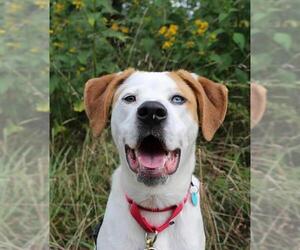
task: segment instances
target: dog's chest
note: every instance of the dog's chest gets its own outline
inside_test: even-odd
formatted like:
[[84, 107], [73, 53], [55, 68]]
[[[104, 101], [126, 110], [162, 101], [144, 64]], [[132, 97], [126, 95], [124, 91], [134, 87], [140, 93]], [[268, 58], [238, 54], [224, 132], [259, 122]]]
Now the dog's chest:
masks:
[[[113, 209], [108, 209], [101, 229], [97, 241], [98, 249], [109, 250], [119, 250], [123, 249], [142, 250], [146, 249], [145, 233], [131, 216], [127, 206], [118, 206], [118, 212]], [[155, 250], [177, 250], [204, 249], [205, 238], [202, 223], [202, 219], [200, 209], [199, 207], [195, 207], [191, 204], [186, 204], [186, 206], [182, 212], [174, 221], [175, 223], [162, 232], [158, 234], [157, 239], [153, 246]], [[156, 222], [160, 222], [166, 217], [161, 214], [160, 218], [153, 216], [151, 221]]]

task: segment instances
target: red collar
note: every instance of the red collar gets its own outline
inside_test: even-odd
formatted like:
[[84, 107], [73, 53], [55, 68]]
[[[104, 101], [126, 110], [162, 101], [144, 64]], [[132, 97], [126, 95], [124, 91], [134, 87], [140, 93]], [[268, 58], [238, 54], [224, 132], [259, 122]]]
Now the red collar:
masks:
[[[187, 201], [190, 194], [189, 190], [184, 198], [179, 204], [160, 209], [161, 208], [149, 208], [143, 207], [134, 202], [133, 200], [126, 195], [127, 202], [129, 203], [130, 209], [131, 214], [136, 221], [146, 232], [151, 233], [160, 233], [174, 223], [172, 220], [181, 212], [184, 206]], [[172, 211], [171, 215], [164, 223], [159, 226], [155, 226], [149, 223], [141, 214], [140, 210], [148, 211], [153, 212], [159, 212]]]

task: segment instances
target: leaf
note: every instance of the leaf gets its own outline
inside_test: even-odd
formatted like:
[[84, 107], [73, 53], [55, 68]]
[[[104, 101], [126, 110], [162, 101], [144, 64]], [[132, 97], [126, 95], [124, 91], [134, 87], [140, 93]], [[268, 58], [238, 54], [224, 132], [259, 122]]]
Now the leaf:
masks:
[[221, 57], [220, 56], [216, 54], [213, 54], [209, 56], [210, 60], [214, 61], [218, 63], [221, 63], [222, 61]]
[[78, 101], [74, 104], [73, 109], [75, 112], [81, 112], [85, 110], [84, 102], [81, 100], [79, 101]]
[[77, 58], [81, 64], [86, 64], [87, 62], [87, 60], [89, 56], [89, 52], [87, 51], [82, 51], [78, 54]]
[[155, 45], [155, 41], [153, 39], [149, 38], [143, 38], [141, 41], [141, 43], [142, 47], [146, 50], [144, 51], [148, 51], [152, 49]]
[[57, 124], [56, 123], [52, 129], [54, 138], [56, 135], [57, 135], [62, 133], [66, 131], [67, 130], [65, 126]]
[[219, 18], [218, 16], [219, 22], [225, 21], [224, 20], [228, 17], [228, 13], [220, 13]]
[[239, 33], [234, 33], [233, 38], [234, 42], [239, 46], [241, 50], [243, 50], [245, 46], [245, 38], [243, 34]]
[[290, 35], [286, 33], [275, 33], [273, 37], [273, 40], [283, 47], [288, 50], [291, 46], [292, 44], [292, 40]]
[[94, 27], [95, 23], [95, 18], [93, 16], [89, 15], [88, 18], [88, 22], [90, 25], [90, 26]]
[[105, 37], [115, 38], [121, 40], [122, 42], [126, 42], [125, 41], [127, 37], [121, 33], [116, 31], [111, 30], [107, 30], [103, 32], [102, 31], [102, 35]]
[[249, 81], [247, 73], [237, 68], [236, 67], [235, 74], [236, 76], [238, 81], [242, 83], [245, 83]]

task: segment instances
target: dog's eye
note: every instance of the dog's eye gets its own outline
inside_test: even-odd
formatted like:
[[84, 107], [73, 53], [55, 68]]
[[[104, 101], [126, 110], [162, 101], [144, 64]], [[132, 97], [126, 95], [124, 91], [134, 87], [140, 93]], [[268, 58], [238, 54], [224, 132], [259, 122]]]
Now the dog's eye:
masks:
[[185, 103], [186, 102], [186, 98], [185, 98], [182, 96], [178, 95], [174, 95], [171, 99], [171, 101], [173, 104], [177, 104], [180, 105]]
[[133, 95], [129, 95], [127, 96], [126, 96], [122, 99], [127, 103], [131, 103], [136, 101], [136, 97]]

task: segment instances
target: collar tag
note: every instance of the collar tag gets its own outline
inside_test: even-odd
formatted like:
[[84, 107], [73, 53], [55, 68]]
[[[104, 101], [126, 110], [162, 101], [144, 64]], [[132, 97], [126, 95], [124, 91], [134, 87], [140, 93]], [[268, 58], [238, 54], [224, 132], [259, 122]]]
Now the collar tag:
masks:
[[199, 188], [192, 183], [191, 184], [190, 192], [191, 194], [191, 201], [194, 207], [195, 205], [195, 208], [198, 204], [198, 194]]

